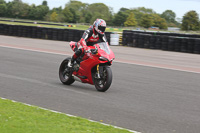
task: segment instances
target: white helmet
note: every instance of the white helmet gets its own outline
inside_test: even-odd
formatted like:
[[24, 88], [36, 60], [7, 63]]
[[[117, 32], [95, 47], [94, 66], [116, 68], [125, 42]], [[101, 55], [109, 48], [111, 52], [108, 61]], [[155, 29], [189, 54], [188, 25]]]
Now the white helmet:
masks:
[[101, 34], [102, 36], [104, 34], [106, 27], [106, 22], [102, 19], [96, 19], [94, 22], [93, 27], [97, 33]]

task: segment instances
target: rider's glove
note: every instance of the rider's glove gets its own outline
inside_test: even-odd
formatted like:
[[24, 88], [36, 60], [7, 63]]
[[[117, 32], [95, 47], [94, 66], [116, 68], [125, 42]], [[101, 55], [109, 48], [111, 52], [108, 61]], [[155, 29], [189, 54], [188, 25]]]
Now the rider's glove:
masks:
[[86, 47], [85, 50], [86, 53], [91, 53], [91, 51], [89, 47]]

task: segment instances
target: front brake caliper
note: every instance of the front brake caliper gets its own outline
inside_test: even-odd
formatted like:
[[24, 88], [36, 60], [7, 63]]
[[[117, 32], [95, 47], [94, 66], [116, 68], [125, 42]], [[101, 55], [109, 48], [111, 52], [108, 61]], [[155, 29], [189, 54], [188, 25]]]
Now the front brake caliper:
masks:
[[99, 68], [99, 63], [97, 66], [97, 71], [96, 78], [98, 79], [102, 78], [100, 77]]

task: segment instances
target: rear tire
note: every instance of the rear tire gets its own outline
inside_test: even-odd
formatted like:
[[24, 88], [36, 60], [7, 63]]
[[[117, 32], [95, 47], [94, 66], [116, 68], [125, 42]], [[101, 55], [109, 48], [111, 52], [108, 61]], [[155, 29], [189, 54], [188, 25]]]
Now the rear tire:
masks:
[[104, 66], [103, 69], [103, 73], [101, 78], [100, 79], [94, 78], [94, 81], [95, 87], [98, 91], [103, 92], [107, 91], [109, 88], [112, 82], [112, 71], [110, 67], [106, 66]]
[[64, 60], [62, 62], [59, 69], [59, 77], [61, 82], [66, 85], [71, 85], [75, 81], [72, 76], [69, 75], [73, 75], [69, 73], [71, 72], [68, 66], [69, 59], [70, 60], [72, 59], [69, 57], [67, 58]]

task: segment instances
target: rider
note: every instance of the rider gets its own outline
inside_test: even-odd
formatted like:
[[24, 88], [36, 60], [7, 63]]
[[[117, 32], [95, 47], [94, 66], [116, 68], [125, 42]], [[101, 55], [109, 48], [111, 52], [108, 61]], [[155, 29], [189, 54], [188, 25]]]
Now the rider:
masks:
[[107, 42], [106, 37], [104, 33], [106, 28], [106, 22], [102, 19], [96, 19], [94, 22], [94, 23], [90, 28], [85, 31], [82, 37], [78, 43], [77, 42], [75, 49], [74, 47], [75, 52], [73, 56], [72, 55], [71, 63], [70, 60], [68, 66], [71, 67], [72, 67], [72, 65], [76, 59], [86, 52], [90, 52], [90, 51], [89, 47], [86, 46], [92, 46], [97, 43], [100, 42]]

